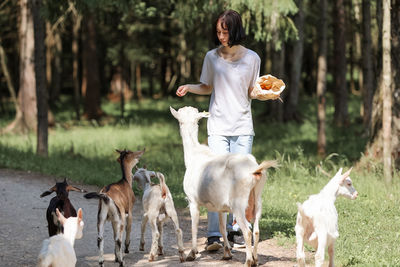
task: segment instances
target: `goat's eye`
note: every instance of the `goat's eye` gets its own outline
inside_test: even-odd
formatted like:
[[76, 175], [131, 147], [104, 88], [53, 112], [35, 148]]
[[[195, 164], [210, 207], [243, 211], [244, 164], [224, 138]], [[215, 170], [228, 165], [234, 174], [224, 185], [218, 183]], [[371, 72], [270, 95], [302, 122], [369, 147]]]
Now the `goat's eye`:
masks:
[[352, 184], [349, 180], [347, 183], [348, 186], [351, 186]]

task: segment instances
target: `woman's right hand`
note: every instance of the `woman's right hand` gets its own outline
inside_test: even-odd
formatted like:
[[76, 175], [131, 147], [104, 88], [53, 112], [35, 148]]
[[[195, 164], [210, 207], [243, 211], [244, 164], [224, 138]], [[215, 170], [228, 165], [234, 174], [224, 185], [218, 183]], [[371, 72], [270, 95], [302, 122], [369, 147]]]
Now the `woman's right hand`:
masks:
[[186, 94], [189, 90], [189, 86], [187, 85], [181, 85], [183, 86], [179, 86], [176, 92], [176, 96], [177, 95], [181, 97], [185, 96]]

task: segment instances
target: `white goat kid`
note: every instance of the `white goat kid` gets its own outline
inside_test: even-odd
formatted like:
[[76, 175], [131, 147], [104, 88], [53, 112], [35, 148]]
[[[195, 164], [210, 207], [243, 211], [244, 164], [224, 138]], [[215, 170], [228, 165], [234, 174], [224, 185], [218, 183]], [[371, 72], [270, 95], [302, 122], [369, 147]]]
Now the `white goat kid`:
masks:
[[351, 169], [342, 175], [342, 167], [336, 174], [318, 194], [312, 195], [302, 204], [297, 203], [298, 207], [297, 220], [295, 228], [297, 244], [297, 251], [296, 255], [299, 266], [305, 266], [304, 240], [316, 249], [315, 260], [315, 266], [319, 267], [323, 265], [326, 246], [328, 247], [329, 261], [329, 266], [334, 267], [334, 244], [339, 235], [338, 228], [338, 215], [334, 204], [337, 197], [342, 196], [353, 200], [357, 198], [358, 193], [353, 186], [349, 176]]
[[[163, 174], [158, 172], [150, 171], [144, 168], [140, 168], [135, 173], [133, 177], [134, 181], [137, 181], [140, 186], [143, 190], [143, 195], [142, 200], [144, 213], [141, 226], [141, 233], [140, 250], [143, 251], [145, 242], [144, 237], [145, 229], [147, 221], [149, 221], [152, 232], [152, 244], [149, 259], [149, 261], [154, 261], [157, 257], [157, 255], [163, 255], [163, 224], [169, 217], [173, 221], [176, 235], [179, 253], [180, 261], [184, 262], [184, 250], [182, 236], [182, 231], [179, 226], [179, 223], [172, 196], [165, 182], [165, 178]], [[159, 184], [154, 184], [150, 181], [152, 177], [158, 177], [159, 181]]]
[[75, 252], [73, 247], [75, 239], [81, 239], [83, 234], [82, 232], [84, 225], [82, 218], [82, 211], [80, 208], [78, 211], [77, 217], [70, 217], [66, 219], [60, 212], [57, 208], [56, 213], [58, 219], [63, 226], [65, 232], [53, 236], [43, 241], [43, 245], [38, 257], [38, 267], [71, 267], [75, 266], [77, 260]]
[[[199, 207], [203, 206], [212, 211], [219, 213], [219, 226], [224, 242], [224, 254], [223, 259], [231, 259], [232, 257], [226, 231], [226, 217], [223, 212], [233, 212], [239, 226], [243, 233], [246, 246], [246, 266], [256, 265], [258, 260], [257, 251], [259, 236], [259, 220], [261, 216], [261, 195], [266, 179], [266, 169], [277, 166], [277, 161], [265, 161], [259, 165], [253, 155], [234, 154], [218, 155], [212, 153], [208, 146], [202, 145], [198, 142], [198, 120], [210, 116], [205, 112], [199, 113], [197, 109], [192, 107], [186, 107], [176, 110], [170, 107], [171, 114], [179, 121], [184, 151], [184, 158], [186, 169], [183, 185], [189, 204], [192, 222], [192, 248], [187, 257], [188, 262], [195, 259], [197, 252], [197, 233], [199, 217]], [[254, 248], [252, 252], [252, 234], [247, 224], [245, 212], [249, 202], [251, 202], [252, 214], [254, 218]], [[249, 196], [252, 191], [252, 197]]]

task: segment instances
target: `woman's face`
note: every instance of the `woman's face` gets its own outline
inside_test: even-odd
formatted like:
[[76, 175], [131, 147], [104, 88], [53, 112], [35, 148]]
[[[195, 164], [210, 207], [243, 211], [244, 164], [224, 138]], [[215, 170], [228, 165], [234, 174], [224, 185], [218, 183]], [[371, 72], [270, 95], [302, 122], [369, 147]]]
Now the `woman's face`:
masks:
[[220, 18], [217, 23], [216, 30], [217, 36], [221, 44], [225, 47], [229, 46], [228, 45], [229, 37], [229, 32], [227, 27], [226, 24], [223, 24]]

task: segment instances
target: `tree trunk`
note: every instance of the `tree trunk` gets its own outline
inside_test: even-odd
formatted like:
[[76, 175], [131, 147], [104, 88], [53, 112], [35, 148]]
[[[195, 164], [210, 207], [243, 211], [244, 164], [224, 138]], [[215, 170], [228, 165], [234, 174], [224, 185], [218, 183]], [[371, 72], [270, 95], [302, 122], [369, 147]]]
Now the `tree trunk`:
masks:
[[85, 98], [85, 117], [90, 120], [93, 119], [97, 120], [101, 117], [102, 113], [100, 99], [100, 92], [101, 84], [99, 74], [99, 68], [97, 55], [96, 36], [95, 22], [93, 14], [88, 13], [85, 19], [84, 28], [84, 33], [82, 45], [83, 49], [82, 53], [83, 61], [83, 71], [82, 94]]
[[149, 76], [149, 92], [150, 98], [154, 98], [154, 75], [152, 75], [152, 74], [156, 72], [155, 65], [156, 64], [151, 63], [149, 64], [150, 72], [151, 74]]
[[47, 21], [46, 26], [46, 73], [46, 77], [47, 87], [49, 91], [52, 85], [52, 68], [53, 54], [54, 38], [53, 33], [51, 29], [51, 23]]
[[141, 68], [140, 63], [137, 63], [136, 65], [135, 76], [136, 86], [137, 98], [140, 102], [141, 101], [143, 97], [142, 96], [141, 77]]
[[55, 102], [59, 101], [60, 96], [61, 92], [61, 84], [62, 66], [61, 62], [62, 48], [62, 42], [61, 37], [59, 32], [55, 32], [54, 35], [55, 40], [54, 47], [54, 69], [52, 82], [51, 95], [50, 100], [51, 98], [51, 103], [55, 103]]
[[167, 59], [165, 55], [162, 55], [160, 61], [161, 61], [160, 64], [161, 69], [160, 74], [160, 78], [161, 96], [163, 97], [167, 95], [167, 87], [168, 85], [166, 81], [167, 73]]
[[45, 44], [45, 23], [43, 19], [40, 14], [40, 9], [42, 5], [42, 0], [33, 0], [32, 5], [34, 28], [34, 39], [35, 47], [34, 51], [35, 65], [35, 69], [37, 104], [37, 154], [41, 156], [48, 157], [48, 98], [46, 86], [46, 64]]
[[[387, 165], [391, 164], [398, 168], [400, 165], [400, 95], [400, 23], [400, 0], [392, 0], [391, 10], [391, 41], [389, 44], [391, 52], [391, 70], [393, 81], [391, 82], [390, 95], [389, 99], [385, 100], [394, 100], [391, 104], [391, 110], [386, 110], [385, 113], [391, 113], [391, 124], [387, 125], [389, 121], [383, 122], [383, 120], [388, 116], [383, 114], [384, 105], [387, 105], [391, 103], [384, 104], [386, 95], [383, 94], [385, 83], [383, 76], [375, 94], [374, 93], [371, 120], [371, 133], [370, 140], [365, 152], [366, 162], [366, 167], [368, 167], [370, 161], [368, 158], [378, 159], [380, 162], [387, 160]], [[385, 181], [389, 183], [389, 171], [391, 176], [392, 166], [388, 169], [384, 170], [385, 174]], [[387, 131], [385, 134], [383, 128], [383, 123], [386, 123], [385, 127], [390, 127], [389, 140], [388, 139]], [[384, 148], [388, 141], [391, 141], [389, 142], [390, 155], [384, 156], [388, 147]], [[382, 40], [385, 44], [385, 53], [387, 53], [387, 43], [390, 39]], [[389, 33], [385, 32], [385, 38]], [[387, 70], [387, 66], [385, 66], [385, 73]], [[388, 59], [386, 54], [384, 59]], [[389, 159], [393, 161], [389, 162]]]
[[335, 4], [334, 13], [335, 11], [334, 19], [334, 63], [334, 76], [335, 84], [334, 93], [335, 102], [334, 123], [338, 126], [348, 125], [348, 96], [346, 80], [346, 56], [345, 15], [344, 0], [336, 0]]
[[392, 84], [392, 93], [393, 97], [392, 110], [392, 146], [392, 155], [394, 159], [393, 164], [397, 169], [400, 165], [400, 102], [400, 0], [392, 0], [391, 5], [391, 56], [392, 68], [391, 70], [393, 79]]
[[11, 132], [22, 133], [31, 130], [36, 130], [37, 124], [37, 114], [36, 95], [35, 82], [34, 59], [33, 60], [34, 52], [34, 43], [33, 22], [33, 18], [28, 0], [20, 0], [21, 16], [21, 20], [19, 29], [20, 43], [20, 77], [18, 97], [18, 104], [19, 108], [17, 111], [14, 121], [6, 127], [5, 132]]
[[298, 32], [298, 40], [294, 44], [292, 48], [292, 58], [290, 68], [289, 91], [284, 107], [284, 120], [287, 121], [292, 120], [301, 121], [301, 117], [298, 113], [297, 106], [298, 105], [300, 81], [302, 68], [303, 48], [304, 36], [303, 31], [304, 19], [304, 15], [302, 7], [302, 0], [297, 0], [298, 12], [294, 18], [294, 22], [297, 28]]
[[369, 132], [371, 122], [372, 104], [373, 91], [374, 81], [374, 77], [372, 61], [372, 54], [371, 27], [370, 4], [370, 0], [362, 0], [362, 8], [363, 18], [362, 16], [363, 24], [362, 22], [363, 27], [362, 31], [363, 33], [362, 37], [363, 45], [362, 55], [363, 85], [362, 89], [363, 97], [363, 121], [366, 131]]
[[7, 86], [9, 90], [10, 95], [15, 107], [16, 113], [18, 113], [20, 112], [18, 104], [14, 86], [12, 80], [7, 64], [7, 57], [3, 47], [2, 44], [1, 37], [0, 40], [0, 54], [1, 68], [3, 72], [4, 76], [6, 80]]
[[58, 101], [61, 90], [61, 63], [62, 45], [61, 40], [60, 33], [53, 29], [52, 30], [52, 25], [48, 22], [46, 25], [46, 58], [46, 76], [48, 92], [49, 95], [50, 103], [54, 103]]
[[376, 73], [375, 77], [379, 77], [378, 80], [378, 84], [382, 83], [381, 82], [382, 62], [382, 31], [383, 19], [382, 0], [376, 0], [376, 21], [378, 33], [378, 40], [374, 43], [378, 46], [375, 47], [376, 52], [375, 53], [375, 73]]
[[[356, 61], [357, 63], [356, 70], [358, 74], [358, 85], [360, 92], [363, 92], [363, 77], [361, 59], [362, 50], [361, 47], [361, 28], [363, 16], [361, 13], [361, 7], [362, 3], [361, 2], [365, 0], [356, 0], [354, 5], [355, 21], [356, 25], [357, 23], [357, 29], [354, 33], [354, 37], [355, 53]], [[363, 109], [359, 114], [363, 114]]]
[[324, 157], [326, 154], [326, 98], [325, 94], [326, 88], [327, 64], [327, 0], [320, 0], [320, 12], [319, 35], [319, 49], [318, 58], [317, 99], [317, 121], [318, 125], [317, 142], [317, 152], [319, 156]]
[[[285, 72], [285, 63], [284, 65], [285, 59], [285, 44], [283, 43], [279, 51], [272, 44], [271, 51], [272, 49], [271, 56], [271, 74], [274, 76], [284, 80]], [[263, 117], [267, 114], [271, 114], [271, 117], [275, 120], [279, 122], [283, 122], [284, 104], [278, 100], [275, 101], [267, 101], [266, 106], [267, 110], [265, 111]], [[287, 97], [286, 90], [284, 90], [281, 97], [285, 103]]]
[[121, 72], [121, 77], [119, 82], [120, 92], [120, 103], [121, 119], [124, 119], [125, 103], [125, 83], [126, 83], [123, 77], [122, 73]]
[[73, 82], [73, 88], [74, 104], [76, 120], [80, 120], [80, 91], [79, 68], [79, 32], [81, 27], [82, 15], [75, 12], [74, 16], [73, 17], [73, 24], [72, 43], [72, 47], [73, 61], [72, 65], [73, 71], [72, 70]]
[[391, 107], [392, 109], [391, 96], [391, 54], [390, 56], [391, 47], [390, 40], [391, 32], [390, 23], [391, 25], [390, 16], [390, 0], [383, 0], [383, 35], [382, 39], [383, 59], [382, 67], [383, 79], [383, 109], [382, 120], [383, 142], [383, 156], [384, 174], [385, 182], [390, 185], [392, 178], [391, 151], [391, 122], [392, 114]]

